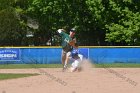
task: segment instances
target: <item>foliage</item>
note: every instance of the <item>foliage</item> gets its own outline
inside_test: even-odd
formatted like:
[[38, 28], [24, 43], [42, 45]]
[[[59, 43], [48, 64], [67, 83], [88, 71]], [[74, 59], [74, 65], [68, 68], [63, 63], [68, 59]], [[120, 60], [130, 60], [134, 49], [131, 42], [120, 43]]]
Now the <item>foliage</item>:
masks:
[[0, 5], [1, 5], [0, 16], [0, 34], [1, 32], [0, 37], [1, 37], [0, 40], [0, 45], [2, 46], [6, 46], [10, 45], [8, 46], [15, 45], [20, 45], [21, 40], [22, 36], [22, 32], [20, 31], [22, 31], [20, 27], [19, 18], [19, 17], [15, 10], [12, 6], [14, 4], [14, 0], [1, 0]]
[[[1, 37], [0, 42], [2, 42], [1, 45], [29, 45], [30, 42], [34, 43], [34, 45], [46, 45], [46, 43], [50, 40], [52, 45], [58, 45], [59, 39], [56, 34], [56, 30], [60, 28], [64, 28], [67, 32], [67, 34], [72, 27], [76, 28], [76, 36], [79, 43], [80, 41], [80, 45], [139, 45], [140, 43], [140, 11], [139, 13], [140, 5], [140, 1], [138, 0], [0, 0], [0, 29]], [[34, 34], [34, 38], [28, 39], [25, 35], [29, 33], [27, 32], [31, 32]], [[16, 42], [13, 41], [18, 41]]]
[[[106, 37], [106, 41], [111, 42], [123, 42], [127, 45], [137, 45], [139, 42], [139, 35], [140, 27], [139, 29], [140, 25], [140, 13], [135, 10], [137, 10], [136, 5], [132, 0], [125, 0], [118, 2], [116, 2], [112, 0], [110, 0], [110, 6], [113, 6], [112, 11], [114, 11], [116, 15], [116, 18], [114, 17], [115, 22], [111, 23], [106, 25], [107, 30]], [[129, 6], [134, 6], [132, 5], [135, 5], [134, 7], [136, 8], [132, 8]]]

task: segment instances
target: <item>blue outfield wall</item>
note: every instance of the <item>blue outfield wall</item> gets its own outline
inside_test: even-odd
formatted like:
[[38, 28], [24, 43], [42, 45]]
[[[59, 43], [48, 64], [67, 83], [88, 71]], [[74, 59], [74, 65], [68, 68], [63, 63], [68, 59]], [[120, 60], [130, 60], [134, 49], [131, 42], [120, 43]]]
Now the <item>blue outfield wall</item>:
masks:
[[93, 61], [91, 62], [98, 63], [140, 63], [140, 48], [129, 48], [131, 47], [127, 48], [122, 48], [118, 47], [120, 48], [90, 48], [89, 51], [90, 51], [89, 54], [89, 58]]
[[[61, 53], [62, 49], [59, 47], [35, 47], [29, 47], [23, 48], [25, 47], [21, 47], [15, 48], [17, 47], [10, 48], [10, 47], [8, 48], [0, 48], [0, 64], [35, 64], [56, 64], [61, 63]], [[83, 54], [85, 58], [89, 58], [93, 63], [140, 63], [140, 47], [80, 47], [81, 54]]]

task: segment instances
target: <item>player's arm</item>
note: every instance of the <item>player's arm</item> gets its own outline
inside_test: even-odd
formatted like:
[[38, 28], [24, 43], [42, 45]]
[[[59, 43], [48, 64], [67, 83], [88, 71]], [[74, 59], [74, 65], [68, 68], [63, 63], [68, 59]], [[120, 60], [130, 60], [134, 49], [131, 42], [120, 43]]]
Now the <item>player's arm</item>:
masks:
[[64, 29], [58, 29], [57, 32], [60, 36], [62, 36]]
[[58, 29], [57, 31], [59, 34], [62, 33], [63, 29]]

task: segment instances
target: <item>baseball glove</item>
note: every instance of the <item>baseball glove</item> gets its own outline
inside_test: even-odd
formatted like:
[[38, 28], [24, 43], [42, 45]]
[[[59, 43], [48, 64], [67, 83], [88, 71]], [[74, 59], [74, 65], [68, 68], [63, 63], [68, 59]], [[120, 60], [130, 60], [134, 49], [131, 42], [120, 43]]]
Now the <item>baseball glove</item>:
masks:
[[73, 40], [69, 42], [69, 46], [70, 45], [74, 47], [76, 47], [75, 44], [75, 40]]

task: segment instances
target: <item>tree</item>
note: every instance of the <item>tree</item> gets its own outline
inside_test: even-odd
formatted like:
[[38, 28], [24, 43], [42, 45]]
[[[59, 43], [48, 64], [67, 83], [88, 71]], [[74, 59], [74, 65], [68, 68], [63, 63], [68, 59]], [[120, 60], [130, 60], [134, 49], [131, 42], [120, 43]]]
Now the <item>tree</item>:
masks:
[[[138, 7], [136, 3], [131, 0], [127, 0], [119, 1], [110, 0], [110, 7], [112, 7], [111, 11], [113, 11], [116, 16], [113, 17], [114, 19], [112, 23], [106, 25], [107, 30], [106, 37], [106, 41], [110, 42], [114, 42], [119, 43], [123, 45], [137, 45], [139, 44], [140, 34], [139, 36], [140, 32], [140, 14], [137, 10]], [[132, 9], [131, 6], [134, 6]], [[139, 3], [140, 5], [140, 2]]]
[[139, 43], [140, 34], [139, 36], [140, 31], [139, 27], [140, 21], [140, 14], [138, 11], [140, 8], [139, 3], [140, 5], [140, 1], [136, 0], [87, 0], [87, 3], [92, 14], [92, 18], [94, 18], [96, 23], [96, 28], [99, 27], [99, 29], [95, 29], [100, 33], [104, 32], [102, 33], [104, 34], [100, 37], [103, 38], [104, 36], [104, 40], [108, 43], [112, 45], [138, 45]]
[[108, 18], [108, 15], [106, 11], [105, 12], [105, 8], [109, 7], [108, 6], [107, 4], [108, 0], [86, 0], [86, 3], [88, 7], [87, 7], [90, 12], [89, 12], [91, 16], [89, 18], [90, 27], [87, 26], [90, 32], [90, 41], [94, 41], [93, 44], [90, 45], [106, 45], [105, 38], [105, 32], [106, 34], [105, 25], [106, 25], [108, 21], [107, 22]]
[[139, 13], [140, 5], [140, 1], [138, 0], [1, 0], [0, 3], [0, 26], [1, 40], [0, 38], [1, 45], [26, 45], [26, 41], [28, 43], [26, 35], [33, 32], [34, 36], [31, 41], [36, 45], [46, 45], [47, 41], [51, 42], [52, 45], [56, 45], [57, 42], [58, 44], [59, 37], [57, 37], [56, 32], [57, 29], [62, 28], [66, 29], [67, 33], [72, 27], [76, 28], [76, 37], [78, 38], [78, 42], [80, 42], [80, 45], [139, 45], [140, 43], [140, 11]]
[[13, 7], [11, 6], [16, 2], [13, 0], [0, 0], [0, 34], [1, 32], [0, 37], [1, 37], [0, 40], [0, 45], [3, 46], [16, 45], [20, 45], [21, 43], [21, 37], [22, 39], [21, 32], [22, 34], [21, 30], [22, 31], [20, 27], [20, 24], [18, 20], [20, 20], [17, 18], [19, 18], [17, 13]]

